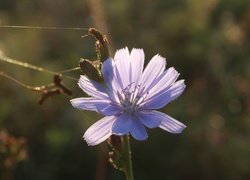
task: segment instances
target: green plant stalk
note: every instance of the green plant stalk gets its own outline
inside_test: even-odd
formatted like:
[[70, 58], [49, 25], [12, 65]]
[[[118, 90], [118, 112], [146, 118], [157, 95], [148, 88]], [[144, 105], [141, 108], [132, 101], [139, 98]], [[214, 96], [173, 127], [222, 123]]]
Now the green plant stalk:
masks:
[[133, 174], [132, 163], [131, 152], [130, 147], [129, 134], [128, 134], [124, 136], [124, 158], [125, 162], [123, 170], [126, 176], [126, 179], [129, 180], [134, 180]]

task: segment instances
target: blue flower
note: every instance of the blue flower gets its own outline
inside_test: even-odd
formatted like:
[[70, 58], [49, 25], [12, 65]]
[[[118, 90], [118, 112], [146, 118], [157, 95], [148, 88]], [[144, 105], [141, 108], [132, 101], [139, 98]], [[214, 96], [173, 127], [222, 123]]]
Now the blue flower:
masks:
[[97, 111], [98, 112], [106, 116], [93, 124], [85, 133], [83, 137], [90, 146], [99, 144], [104, 141], [112, 135], [116, 135], [120, 136], [130, 133], [136, 140], [144, 140], [148, 138], [145, 126], [149, 128], [159, 127], [164, 130], [175, 134], [180, 133], [186, 126], [175, 119], [163, 113], [155, 110], [163, 107], [181, 95], [185, 88], [184, 80], [176, 81], [179, 75], [179, 73], [172, 67], [165, 70], [166, 60], [158, 54], [154, 56], [143, 71], [144, 61], [144, 51], [141, 49], [133, 49], [130, 54], [128, 48], [118, 50], [115, 54], [114, 59], [110, 58], [103, 63], [101, 72], [106, 85], [101, 84], [92, 80], [85, 76], [81, 76], [78, 84], [81, 89], [92, 97], [75, 98], [71, 100], [72, 105], [77, 108], [83, 110]]

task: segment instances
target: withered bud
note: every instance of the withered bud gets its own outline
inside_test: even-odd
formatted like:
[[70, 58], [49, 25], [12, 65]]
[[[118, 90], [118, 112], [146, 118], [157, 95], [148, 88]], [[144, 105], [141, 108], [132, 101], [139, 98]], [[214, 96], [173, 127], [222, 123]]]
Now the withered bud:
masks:
[[39, 105], [42, 105], [47, 98], [48, 100], [48, 98], [53, 96], [56, 95], [61, 94], [63, 91], [59, 88], [55, 88], [53, 89], [48, 91], [46, 90], [42, 93], [41, 97], [38, 102]]
[[79, 64], [82, 71], [84, 75], [86, 75], [91, 79], [98, 82], [102, 82], [102, 79], [100, 75], [99, 71], [92, 62], [86, 59], [80, 59]]
[[116, 150], [121, 151], [123, 148], [123, 136], [111, 135], [108, 140], [108, 142], [110, 145], [112, 147]]
[[93, 35], [99, 42], [100, 40], [100, 43], [104, 45], [105, 44], [102, 33], [96, 29], [94, 28], [90, 28], [89, 30], [89, 34]]
[[93, 35], [97, 40], [96, 43], [96, 49], [99, 60], [102, 62], [106, 61], [109, 57], [108, 41], [107, 36], [102, 34], [101, 32], [94, 28], [90, 28], [89, 30], [89, 34]]
[[53, 81], [56, 87], [58, 87], [66, 94], [70, 96], [72, 95], [72, 91], [67, 88], [62, 82], [62, 80], [60, 76], [59, 75], [55, 75], [54, 77], [54, 81]]

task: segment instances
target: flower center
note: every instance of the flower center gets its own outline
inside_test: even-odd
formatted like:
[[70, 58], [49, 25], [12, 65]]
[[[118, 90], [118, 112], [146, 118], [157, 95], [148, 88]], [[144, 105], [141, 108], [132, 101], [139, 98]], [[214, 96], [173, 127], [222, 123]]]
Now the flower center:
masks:
[[129, 115], [133, 115], [134, 113], [142, 108], [141, 103], [144, 101], [145, 97], [141, 95], [142, 89], [140, 85], [135, 86], [132, 84], [133, 85], [129, 85], [124, 89], [123, 89], [120, 95], [121, 95], [120, 100], [121, 105], [125, 113], [127, 113]]

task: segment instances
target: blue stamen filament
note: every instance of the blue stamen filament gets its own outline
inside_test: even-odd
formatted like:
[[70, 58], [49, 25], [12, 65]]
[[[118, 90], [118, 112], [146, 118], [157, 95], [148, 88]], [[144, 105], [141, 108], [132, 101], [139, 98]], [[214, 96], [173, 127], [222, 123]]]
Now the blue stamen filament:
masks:
[[131, 85], [130, 85], [123, 89], [121, 94], [120, 95], [120, 102], [123, 109], [125, 113], [129, 115], [133, 115], [136, 112], [142, 107], [141, 104], [144, 100], [145, 99], [144, 97], [140, 95], [141, 90], [140, 85], [137, 85], [133, 91], [129, 91], [131, 90]]

